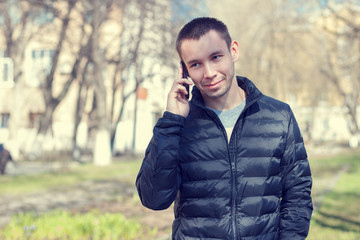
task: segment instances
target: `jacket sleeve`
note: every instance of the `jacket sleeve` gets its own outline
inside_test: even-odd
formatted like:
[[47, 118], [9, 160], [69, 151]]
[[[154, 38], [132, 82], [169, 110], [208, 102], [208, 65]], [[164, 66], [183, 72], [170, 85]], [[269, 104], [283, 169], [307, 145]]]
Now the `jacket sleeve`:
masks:
[[167, 112], [165, 112], [163, 116], [154, 127], [153, 136], [147, 148], [144, 159], [136, 180], [136, 185], [142, 204], [147, 207], [154, 210], [162, 210], [168, 208], [176, 198], [181, 180], [180, 170], [178, 165], [178, 152], [180, 139], [185, 119], [184, 117]]
[[291, 115], [286, 140], [286, 145], [282, 160], [284, 164], [282, 171], [282, 188], [281, 211], [280, 234], [280, 239], [284, 240], [287, 239], [298, 240], [306, 238], [308, 234], [311, 216], [313, 208], [312, 204], [311, 193], [312, 181], [310, 168], [302, 137], [298, 125], [291, 111]]

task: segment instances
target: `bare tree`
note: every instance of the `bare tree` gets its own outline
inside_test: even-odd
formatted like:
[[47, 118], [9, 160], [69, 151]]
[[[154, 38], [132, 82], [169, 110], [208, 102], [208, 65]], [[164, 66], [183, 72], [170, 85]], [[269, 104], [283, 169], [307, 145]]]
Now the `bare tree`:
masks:
[[[146, 81], [151, 82], [153, 77], [167, 67], [171, 61], [173, 56], [163, 49], [169, 48], [171, 38], [169, 35], [170, 26], [167, 22], [169, 18], [166, 14], [170, 11], [168, 2], [161, 0], [153, 0], [149, 1], [139, 0], [129, 2], [124, 8], [122, 23], [123, 28], [120, 38], [121, 39], [119, 51], [117, 55], [119, 59], [114, 58], [109, 61], [115, 64], [115, 73], [113, 79], [113, 87], [111, 113], [112, 125], [111, 144], [114, 145], [115, 137], [117, 130], [117, 126], [122, 119], [126, 103], [133, 97], [134, 101], [133, 120], [134, 124], [132, 140], [132, 152], [135, 152], [137, 111], [137, 93], [140, 86]], [[121, 99], [120, 104], [116, 105], [115, 100], [119, 94]], [[121, 110], [114, 111], [117, 106]]]
[[229, 5], [223, 2], [217, 2], [210, 0], [209, 4], [212, 15], [221, 19], [227, 24], [234, 39], [239, 42], [241, 52], [239, 60], [237, 64], [240, 74], [248, 76], [260, 85], [263, 91], [271, 95], [281, 99], [287, 99], [288, 90], [288, 82], [291, 81], [287, 76], [290, 75], [288, 65], [293, 64], [288, 52], [293, 52], [291, 48], [294, 41], [293, 33], [290, 33], [289, 26], [293, 24], [290, 17], [291, 13], [291, 8], [286, 1], [279, 0], [265, 1], [241, 1], [237, 2], [229, 1]]
[[96, 109], [96, 120], [95, 141], [93, 155], [94, 153], [94, 164], [102, 166], [105, 165], [109, 165], [111, 162], [110, 133], [110, 128], [107, 116], [106, 93], [106, 88], [104, 84], [103, 70], [104, 68], [105, 57], [100, 45], [100, 37], [101, 33], [100, 28], [101, 26], [107, 18], [107, 14], [113, 2], [102, 2], [99, 0], [94, 0], [92, 3], [92, 20], [91, 24], [92, 28], [92, 32], [90, 40], [91, 42], [91, 51], [90, 58], [93, 65], [93, 79]]
[[21, 115], [24, 102], [23, 95], [23, 91], [25, 83], [24, 71], [25, 50], [33, 37], [41, 30], [42, 26], [36, 25], [32, 25], [32, 12], [39, 7], [32, 1], [20, 1], [0, 1], [0, 9], [4, 20], [4, 24], [0, 28], [1, 33], [5, 40], [5, 52], [4, 56], [12, 59], [14, 67], [14, 83], [15, 83], [13, 91], [14, 92], [12, 101], [13, 105], [11, 109], [10, 117], [9, 130], [10, 134], [9, 138], [12, 143], [12, 154], [16, 160], [19, 156], [20, 148], [18, 138], [18, 130], [21, 125]]
[[360, 129], [358, 116], [358, 112], [360, 92], [360, 71], [359, 67], [360, 63], [360, 14], [358, 10], [359, 6], [353, 1], [345, 1], [347, 2], [340, 5], [333, 5], [327, 4], [324, 13], [322, 26], [325, 33], [326, 42], [323, 42], [323, 55], [326, 60], [321, 66], [320, 69], [321, 73], [333, 84], [335, 90], [342, 99], [344, 106], [347, 110], [349, 118], [349, 130], [352, 135], [360, 134]]
[[[77, 151], [78, 149], [77, 143], [78, 131], [79, 126], [82, 120], [85, 109], [86, 103], [88, 99], [91, 86], [92, 86], [91, 82], [88, 76], [89, 62], [86, 58], [84, 65], [85, 65], [82, 69], [82, 74], [78, 78], [78, 87], [76, 105], [75, 110], [74, 125], [72, 143], [73, 151]], [[79, 154], [76, 152], [74, 152], [74, 154]]]
[[319, 51], [315, 50], [323, 47], [316, 24], [320, 10], [316, 1], [303, 2], [278, 0], [264, 1], [255, 0], [233, 1], [219, 1], [208, 0], [209, 5], [212, 15], [223, 20], [228, 26], [233, 38], [239, 42], [240, 50], [240, 56], [237, 64], [238, 74], [247, 76], [254, 81], [264, 93], [273, 96], [296, 106], [309, 107], [309, 115], [299, 117], [300, 123], [304, 128], [304, 132], [308, 136], [307, 140], [311, 140], [311, 131], [314, 119], [313, 114], [321, 99], [326, 97], [328, 86], [324, 77], [319, 71], [323, 58], [319, 56]]
[[[54, 13], [58, 17], [61, 22], [61, 25], [55, 50], [52, 60], [51, 67], [49, 74], [46, 75], [45, 80], [42, 86], [45, 103], [45, 112], [42, 116], [40, 121], [40, 125], [38, 131], [39, 134], [46, 135], [48, 130], [52, 125], [53, 116], [56, 109], [67, 94], [73, 81], [77, 77], [77, 73], [81, 56], [79, 55], [75, 60], [72, 69], [71, 73], [68, 78], [66, 82], [64, 83], [60, 92], [56, 97], [54, 94], [54, 83], [56, 71], [59, 65], [59, 58], [63, 48], [66, 39], [70, 21], [70, 17], [73, 10], [77, 1], [75, 0], [67, 0], [67, 8], [65, 14], [61, 15], [55, 8], [52, 8]], [[41, 6], [48, 9], [51, 7], [44, 5]]]

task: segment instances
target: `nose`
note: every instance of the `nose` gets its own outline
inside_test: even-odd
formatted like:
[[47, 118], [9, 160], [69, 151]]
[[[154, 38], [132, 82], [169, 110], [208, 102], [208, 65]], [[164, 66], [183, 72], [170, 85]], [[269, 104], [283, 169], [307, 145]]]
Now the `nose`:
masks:
[[212, 78], [216, 76], [216, 72], [212, 65], [210, 63], [206, 63], [205, 65], [204, 63], [204, 78]]

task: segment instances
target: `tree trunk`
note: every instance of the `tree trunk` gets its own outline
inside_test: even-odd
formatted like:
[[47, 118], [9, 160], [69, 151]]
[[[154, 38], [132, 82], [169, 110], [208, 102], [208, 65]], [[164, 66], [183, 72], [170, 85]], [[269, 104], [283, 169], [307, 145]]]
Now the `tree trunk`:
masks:
[[103, 76], [102, 72], [103, 68], [102, 53], [99, 44], [99, 28], [101, 24], [100, 19], [100, 0], [94, 0], [93, 30], [92, 43], [92, 54], [94, 66], [94, 82], [96, 98], [96, 116], [97, 124], [95, 136], [94, 153], [93, 160], [95, 165], [100, 166], [105, 166], [111, 164], [112, 161], [111, 156], [110, 135], [110, 131], [109, 126], [107, 119], [106, 98], [106, 89], [104, 85]]
[[[136, 138], [137, 122], [137, 115], [138, 103], [138, 99], [137, 92], [136, 90], [134, 94], [135, 95], [134, 106], [134, 112], [133, 127], [133, 131], [132, 148], [132, 154], [135, 154], [136, 152]], [[135, 90], [138, 88], [138, 84], [136, 84], [136, 86]]]
[[18, 79], [14, 86], [14, 90], [13, 107], [11, 110], [9, 129], [9, 138], [11, 142], [11, 152], [12, 156], [15, 160], [19, 159], [20, 155], [20, 148], [18, 136], [18, 129], [20, 128], [21, 124], [21, 115], [23, 107], [24, 102], [23, 95], [23, 77], [22, 79]]

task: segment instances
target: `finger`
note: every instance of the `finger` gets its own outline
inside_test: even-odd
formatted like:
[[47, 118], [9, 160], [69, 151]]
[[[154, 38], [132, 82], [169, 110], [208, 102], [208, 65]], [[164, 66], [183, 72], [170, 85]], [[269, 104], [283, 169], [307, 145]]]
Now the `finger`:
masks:
[[175, 81], [174, 82], [174, 83], [171, 90], [170, 89], [170, 94], [174, 96], [172, 97], [176, 97], [175, 98], [179, 96], [184, 97], [188, 94], [188, 92], [185, 86], [184, 87], [184, 83], [186, 79], [179, 79]]
[[177, 81], [175, 81], [172, 89], [172, 92], [177, 93], [175, 94], [181, 93], [181, 94], [186, 92], [186, 89], [184, 85], [183, 81], [179, 80]]
[[180, 93], [183, 98], [185, 98], [185, 96], [189, 94], [186, 87], [185, 88], [184, 84], [180, 84], [178, 88], [178, 92]]
[[193, 83], [189, 79], [183, 78], [179, 78], [174, 81], [170, 91], [173, 92], [177, 92], [179, 87], [181, 87], [185, 88], [184, 85], [185, 84], [192, 85]]
[[193, 83], [190, 79], [186, 78], [178, 78], [180, 79], [176, 79], [174, 83], [174, 84], [178, 84], [185, 85], [183, 84], [193, 85]]
[[181, 65], [181, 63], [178, 69], [178, 78], [182, 78], [183, 73], [183, 69]]

